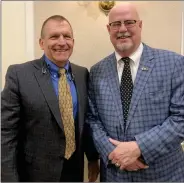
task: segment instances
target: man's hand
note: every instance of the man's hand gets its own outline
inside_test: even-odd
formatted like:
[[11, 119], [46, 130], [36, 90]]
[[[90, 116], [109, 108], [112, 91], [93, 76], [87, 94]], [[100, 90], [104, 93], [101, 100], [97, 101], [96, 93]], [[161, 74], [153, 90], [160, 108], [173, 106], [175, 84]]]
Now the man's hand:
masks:
[[124, 168], [120, 165], [119, 169], [120, 167], [121, 170], [125, 169], [123, 170], [132, 171], [136, 171], [140, 169], [145, 169], [150, 168], [148, 166], [143, 163], [139, 160], [136, 160], [134, 163]]
[[99, 163], [97, 159], [96, 161], [92, 161], [88, 162], [88, 178], [89, 182], [95, 182], [97, 180], [100, 168], [99, 167]]
[[119, 165], [121, 169], [125, 169], [127, 168], [128, 170], [137, 169], [135, 170], [140, 169], [137, 167], [141, 167], [143, 166], [141, 162], [137, 159], [140, 157], [141, 153], [141, 152], [138, 145], [137, 145], [136, 141], [125, 142], [121, 142], [116, 140], [114, 140], [110, 138], [109, 140], [112, 144], [116, 146], [116, 148], [110, 153], [108, 157], [109, 159], [114, 164]]

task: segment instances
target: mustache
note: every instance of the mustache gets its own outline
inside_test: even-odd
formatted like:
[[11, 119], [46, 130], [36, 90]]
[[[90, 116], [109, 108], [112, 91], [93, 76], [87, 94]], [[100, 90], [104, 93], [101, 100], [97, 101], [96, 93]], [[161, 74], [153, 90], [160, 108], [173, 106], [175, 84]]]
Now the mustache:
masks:
[[132, 35], [130, 33], [126, 32], [121, 32], [117, 34], [117, 39], [122, 38], [122, 37], [125, 38], [130, 37]]

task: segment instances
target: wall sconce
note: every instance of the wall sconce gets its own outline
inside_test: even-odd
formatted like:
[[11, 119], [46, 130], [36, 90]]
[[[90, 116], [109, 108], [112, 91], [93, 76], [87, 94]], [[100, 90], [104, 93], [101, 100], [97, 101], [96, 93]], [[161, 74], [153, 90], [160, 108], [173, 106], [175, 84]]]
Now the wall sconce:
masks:
[[104, 12], [106, 16], [107, 16], [110, 10], [114, 7], [115, 3], [115, 1], [100, 1], [99, 4], [100, 9]]

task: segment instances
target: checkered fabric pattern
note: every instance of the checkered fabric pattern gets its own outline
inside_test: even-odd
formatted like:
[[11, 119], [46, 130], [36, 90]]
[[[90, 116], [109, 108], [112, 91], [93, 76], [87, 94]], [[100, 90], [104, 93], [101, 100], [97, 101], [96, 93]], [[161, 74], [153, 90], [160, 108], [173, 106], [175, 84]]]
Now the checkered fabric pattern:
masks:
[[[171, 181], [176, 182], [180, 182], [184, 181], [184, 154], [180, 144], [184, 139], [184, 57], [173, 52], [151, 48], [144, 44], [144, 48], [140, 63], [134, 84], [133, 92], [130, 105], [129, 113], [125, 128], [124, 125], [123, 112], [121, 103], [121, 99], [117, 69], [117, 62], [115, 58], [115, 54], [110, 55], [92, 67], [90, 72], [89, 91], [89, 101], [90, 109], [88, 113], [87, 121], [90, 125], [93, 132], [93, 136], [96, 147], [100, 154], [102, 162], [102, 181], [113, 182], [129, 181], [132, 182], [163, 181], [167, 182]], [[150, 168], [143, 170], [139, 170], [135, 172], [121, 171], [116, 167], [108, 164], [108, 155], [115, 147], [109, 141], [109, 137], [121, 141], [129, 141], [136, 140], [141, 150], [142, 155]]]
[[67, 82], [65, 69], [63, 68], [62, 67], [59, 71], [60, 75], [58, 86], [59, 94], [59, 107], [61, 112], [61, 116], [64, 128], [65, 136], [66, 140], [65, 157], [67, 159], [69, 159], [75, 150], [75, 129], [73, 115], [73, 110], [72, 97], [71, 95], [69, 86]]

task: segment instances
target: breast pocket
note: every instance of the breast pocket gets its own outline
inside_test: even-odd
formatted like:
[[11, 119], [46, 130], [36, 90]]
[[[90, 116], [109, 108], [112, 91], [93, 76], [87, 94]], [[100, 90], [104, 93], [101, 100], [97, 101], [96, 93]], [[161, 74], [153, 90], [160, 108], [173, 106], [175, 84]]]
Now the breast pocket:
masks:
[[142, 98], [146, 103], [151, 104], [157, 104], [161, 105], [164, 104], [169, 103], [170, 99], [170, 91], [164, 90], [159, 90], [157, 91], [152, 91], [146, 92], [146, 91], [142, 94]]
[[146, 94], [147, 96], [148, 97], [152, 100], [161, 100], [165, 95], [165, 91], [161, 90], [157, 90], [159, 91], [150, 92]]

